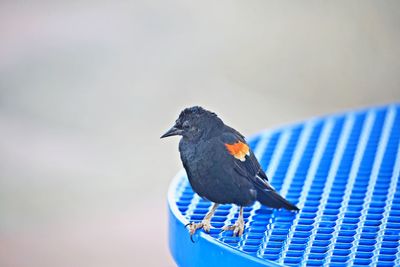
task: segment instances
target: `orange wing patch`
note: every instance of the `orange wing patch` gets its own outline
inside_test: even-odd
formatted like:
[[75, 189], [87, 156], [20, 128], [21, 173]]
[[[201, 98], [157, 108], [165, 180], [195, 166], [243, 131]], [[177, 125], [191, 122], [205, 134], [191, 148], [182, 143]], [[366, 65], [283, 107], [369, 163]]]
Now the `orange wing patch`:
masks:
[[226, 147], [229, 153], [235, 157], [235, 158], [240, 160], [241, 161], [245, 161], [245, 156], [248, 155], [248, 156], [250, 155], [250, 151], [248, 145], [240, 141], [237, 142], [233, 144], [225, 144]]

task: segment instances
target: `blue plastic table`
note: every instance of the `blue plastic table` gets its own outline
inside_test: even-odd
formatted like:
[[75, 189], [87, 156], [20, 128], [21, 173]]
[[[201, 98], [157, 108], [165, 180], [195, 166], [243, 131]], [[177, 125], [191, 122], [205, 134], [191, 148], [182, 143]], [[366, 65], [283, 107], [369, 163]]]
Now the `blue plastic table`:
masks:
[[177, 175], [170, 186], [168, 199], [169, 209], [169, 243], [171, 252], [178, 266], [247, 266], [342, 266], [346, 265], [361, 266], [400, 266], [400, 146], [400, 104], [394, 104], [382, 107], [378, 107], [318, 118], [314, 118], [302, 123], [259, 133], [248, 140], [275, 188], [290, 201], [297, 204], [301, 211], [294, 213], [283, 210], [274, 210], [261, 206], [258, 202], [244, 211], [246, 229], [242, 237], [232, 237], [232, 232], [221, 233], [221, 229], [225, 224], [233, 224], [238, 215], [238, 209], [233, 205], [220, 205], [212, 221], [213, 228], [209, 235], [200, 230], [194, 235], [195, 243], [191, 242], [188, 232], [184, 225], [190, 221], [200, 221], [212, 205], [194, 194], [183, 171]]

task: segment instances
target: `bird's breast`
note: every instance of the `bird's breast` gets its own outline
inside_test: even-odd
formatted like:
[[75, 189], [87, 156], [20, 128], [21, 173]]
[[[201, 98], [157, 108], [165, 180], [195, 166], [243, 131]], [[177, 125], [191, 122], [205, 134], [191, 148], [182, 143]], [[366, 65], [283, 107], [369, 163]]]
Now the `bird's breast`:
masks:
[[203, 180], [208, 179], [212, 177], [213, 171], [215, 164], [218, 164], [215, 159], [216, 151], [216, 147], [209, 142], [205, 142], [193, 143], [182, 142], [180, 145], [181, 158], [184, 166], [190, 179]]

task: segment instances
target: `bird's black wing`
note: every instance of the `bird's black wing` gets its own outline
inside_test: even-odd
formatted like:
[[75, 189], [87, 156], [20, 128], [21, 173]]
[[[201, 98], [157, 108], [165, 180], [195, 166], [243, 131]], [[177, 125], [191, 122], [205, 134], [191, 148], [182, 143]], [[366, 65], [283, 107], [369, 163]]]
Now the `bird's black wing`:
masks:
[[284, 208], [290, 210], [298, 210], [298, 208], [279, 195], [269, 183], [266, 175], [254, 154], [246, 142], [243, 136], [235, 130], [227, 126], [227, 129], [222, 136], [223, 141], [227, 149], [227, 152], [233, 156], [234, 160], [234, 168], [237, 173], [250, 181], [254, 185], [257, 190], [257, 199], [263, 204], [275, 208]]
[[[222, 137], [224, 143], [228, 146], [237, 146], [236, 152], [241, 152], [246, 155], [237, 155], [235, 162], [234, 160], [235, 167], [235, 171], [239, 173], [240, 175], [245, 177], [251, 181], [255, 186], [262, 190], [273, 190], [272, 186], [268, 182], [268, 177], [262, 169], [258, 161], [253, 152], [248, 145], [245, 140], [244, 136], [232, 128], [226, 126], [228, 131], [225, 131]], [[243, 156], [241, 158], [238, 156]]]

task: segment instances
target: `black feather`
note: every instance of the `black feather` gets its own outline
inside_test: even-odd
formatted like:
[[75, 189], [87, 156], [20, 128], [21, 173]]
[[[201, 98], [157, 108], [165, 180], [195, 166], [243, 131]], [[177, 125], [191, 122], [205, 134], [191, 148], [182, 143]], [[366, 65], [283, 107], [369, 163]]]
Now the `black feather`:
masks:
[[189, 181], [194, 191], [200, 196], [213, 202], [222, 204], [229, 203], [233, 203], [242, 206], [248, 206], [258, 200], [262, 204], [274, 208], [284, 208], [290, 210], [298, 210], [298, 208], [283, 198], [269, 183], [266, 175], [253, 152], [249, 149], [249, 154], [239, 159], [234, 157], [228, 150], [226, 146], [242, 142], [248, 146], [243, 135], [234, 129], [224, 124], [220, 118], [214, 113], [197, 106], [183, 110], [180, 115], [176, 123], [178, 127], [184, 123], [189, 126], [187, 130], [183, 132], [179, 147], [182, 161], [188, 176]]

